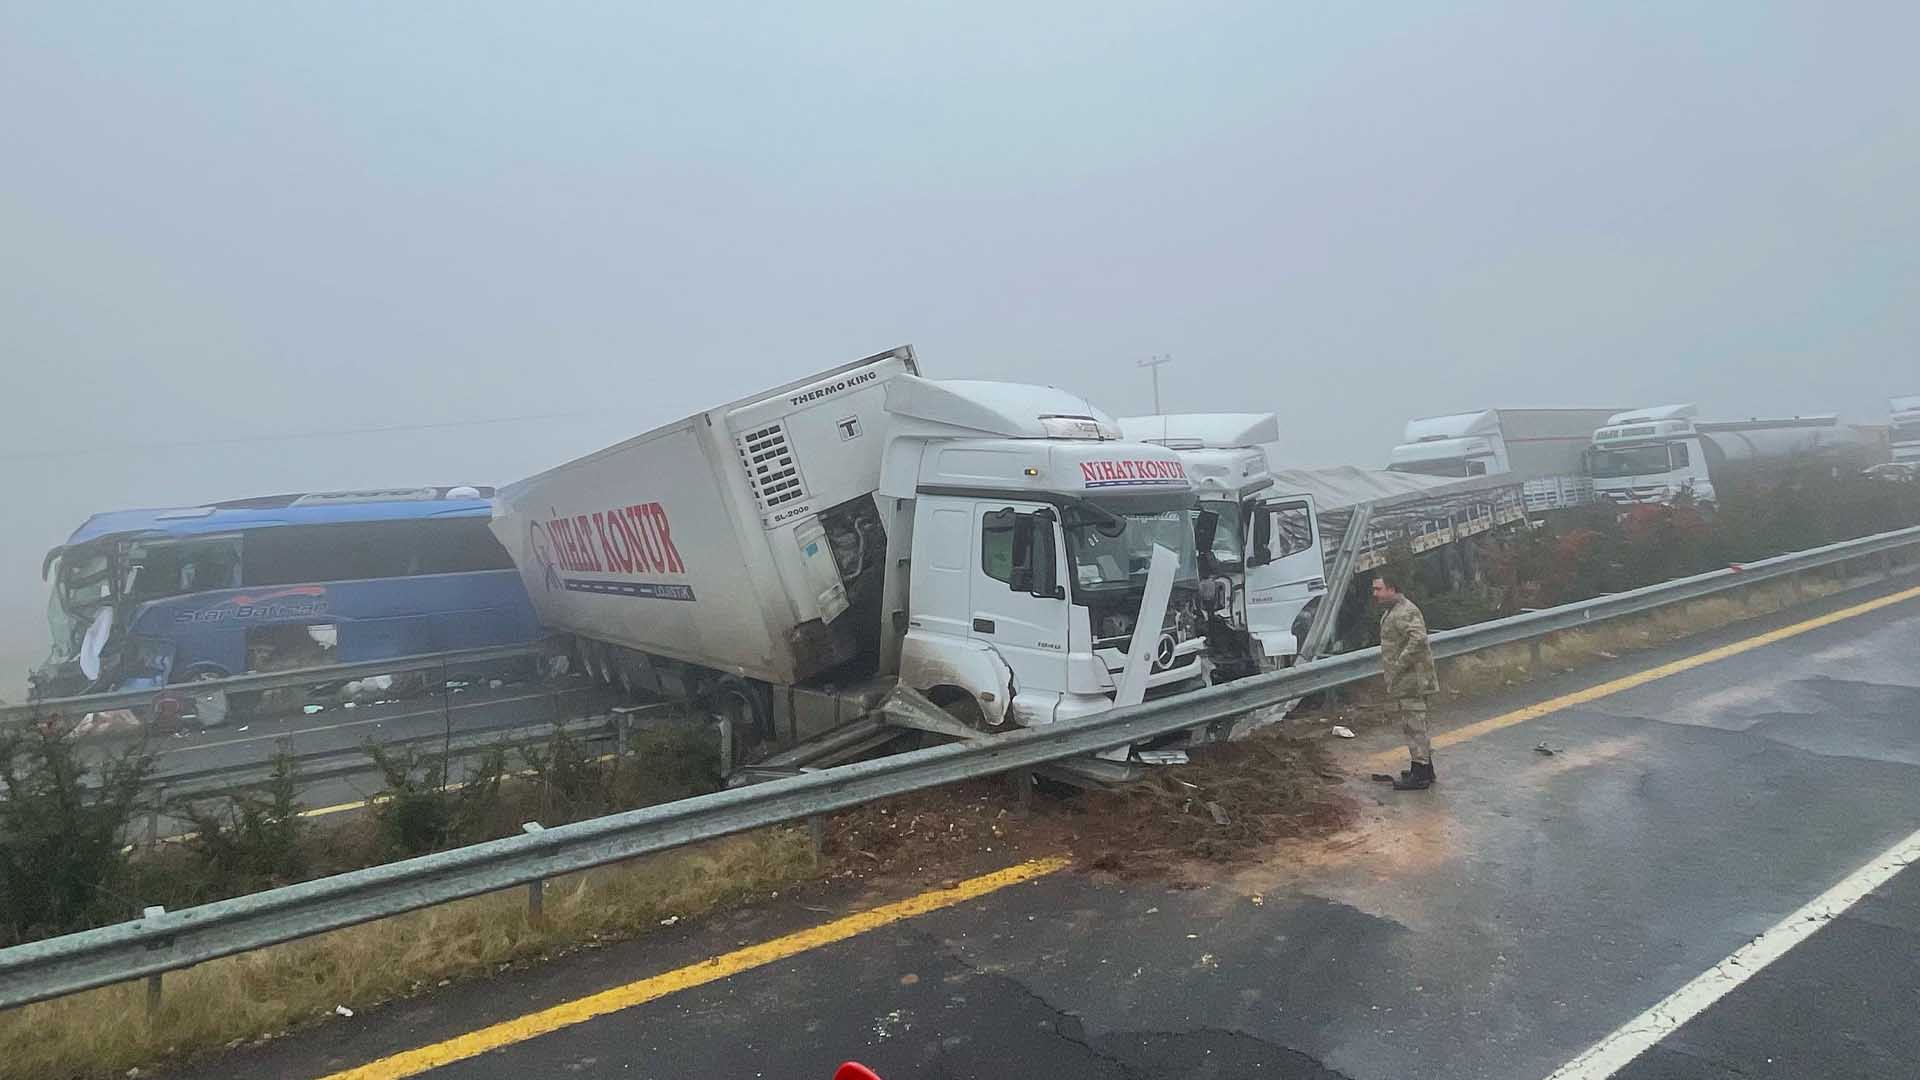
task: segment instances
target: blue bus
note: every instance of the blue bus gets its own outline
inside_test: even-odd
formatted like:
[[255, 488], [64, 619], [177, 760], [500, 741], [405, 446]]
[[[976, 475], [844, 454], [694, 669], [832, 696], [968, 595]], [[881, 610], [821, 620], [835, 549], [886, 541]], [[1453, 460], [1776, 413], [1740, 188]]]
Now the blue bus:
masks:
[[117, 511], [93, 516], [45, 558], [41, 573], [52, 585], [49, 607], [52, 655], [30, 678], [35, 698], [213, 679], [246, 672], [280, 670], [535, 641], [544, 636], [512, 561], [488, 528], [491, 488], [454, 487], [278, 495], [178, 508]]

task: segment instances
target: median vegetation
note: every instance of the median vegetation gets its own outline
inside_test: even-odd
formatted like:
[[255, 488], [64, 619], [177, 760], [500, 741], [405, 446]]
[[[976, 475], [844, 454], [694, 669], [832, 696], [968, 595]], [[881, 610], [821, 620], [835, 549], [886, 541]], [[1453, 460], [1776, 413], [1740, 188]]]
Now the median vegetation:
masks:
[[[1731, 496], [1720, 507], [1702, 507], [1684, 499], [1673, 505], [1636, 506], [1623, 513], [1598, 505], [1553, 515], [1543, 525], [1489, 534], [1418, 557], [1404, 544], [1389, 555], [1389, 564], [1404, 574], [1432, 629], [1448, 629], [1624, 591], [1873, 534], [1920, 525], [1920, 484], [1896, 483], [1809, 469], [1781, 474], [1772, 484]], [[1365, 589], [1352, 596], [1346, 640], [1353, 649], [1377, 643], [1377, 620], [1361, 617]]]
[[[152, 805], [152, 758], [138, 750], [102, 757], [55, 723], [18, 730], [0, 741], [0, 946], [136, 918], [149, 905], [171, 910], [519, 833], [527, 821], [550, 826], [718, 790], [720, 779], [704, 726], [672, 723], [636, 734], [624, 754], [598, 756], [562, 729], [542, 744], [510, 752], [501, 748], [452, 762], [444, 756], [370, 746], [366, 750], [382, 783], [362, 815], [324, 825], [305, 814], [291, 758], [278, 756], [266, 783], [222, 795]], [[162, 818], [186, 822], [188, 830], [164, 839], [142, 827]]]
[[[147, 810], [141, 799], [152, 761], [138, 752], [89, 762], [68, 734], [49, 724], [1, 742], [0, 913], [8, 945], [132, 918], [150, 904], [174, 909], [516, 833], [525, 821], [555, 825], [716, 790], [720, 781], [704, 727], [674, 724], [635, 734], [623, 755], [597, 755], [562, 730], [541, 745], [452, 763], [440, 757], [368, 747], [383, 783], [363, 814], [327, 823], [303, 815], [291, 760], [281, 757], [266, 784], [168, 808], [194, 830], [168, 842], [127, 844]], [[531, 918], [525, 889], [477, 898], [167, 974], [158, 1010], [147, 1012], [144, 983], [111, 987], [0, 1014], [0, 1078], [96, 1077], [284, 1031], [332, 1014], [336, 1006], [356, 1009], [567, 948], [604, 943], [767, 894], [815, 874], [817, 860], [803, 829], [773, 829], [554, 880], [544, 890], [542, 917]]]

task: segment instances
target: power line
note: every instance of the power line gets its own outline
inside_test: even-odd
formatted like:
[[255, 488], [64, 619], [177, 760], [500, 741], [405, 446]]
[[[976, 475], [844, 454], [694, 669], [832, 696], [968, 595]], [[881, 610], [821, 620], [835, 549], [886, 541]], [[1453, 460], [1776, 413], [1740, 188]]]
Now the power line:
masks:
[[398, 424], [356, 428], [248, 436], [238, 436], [156, 443], [133, 443], [55, 450], [0, 453], [0, 461], [47, 460], [146, 451], [320, 439], [410, 431], [438, 430], [611, 415], [615, 410], [603, 409], [412, 424]]

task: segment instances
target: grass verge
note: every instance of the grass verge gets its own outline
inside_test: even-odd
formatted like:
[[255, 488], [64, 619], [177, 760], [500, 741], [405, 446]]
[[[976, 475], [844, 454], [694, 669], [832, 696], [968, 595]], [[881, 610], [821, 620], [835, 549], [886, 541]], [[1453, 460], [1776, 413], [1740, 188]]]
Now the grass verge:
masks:
[[1540, 639], [1537, 662], [1528, 643], [1507, 645], [1441, 661], [1438, 669], [1443, 689], [1449, 696], [1471, 697], [1523, 682], [1538, 675], [1570, 671], [1584, 664], [1683, 639], [1831, 595], [1876, 579], [1878, 575], [1856, 579], [1805, 574], [1800, 582], [1770, 581], [1747, 587], [1735, 593], [1710, 596], [1637, 615], [1608, 620], [1587, 628], [1565, 631]]
[[0, 1079], [61, 1080], [126, 1075], [129, 1070], [274, 1037], [333, 1014], [336, 1006], [361, 1009], [518, 961], [641, 934], [666, 920], [733, 906], [816, 874], [816, 861], [804, 830], [777, 828], [669, 852], [549, 882], [541, 922], [530, 921], [524, 889], [475, 898], [210, 963], [166, 976], [161, 1008], [147, 1016], [144, 983], [122, 984], [0, 1014]]

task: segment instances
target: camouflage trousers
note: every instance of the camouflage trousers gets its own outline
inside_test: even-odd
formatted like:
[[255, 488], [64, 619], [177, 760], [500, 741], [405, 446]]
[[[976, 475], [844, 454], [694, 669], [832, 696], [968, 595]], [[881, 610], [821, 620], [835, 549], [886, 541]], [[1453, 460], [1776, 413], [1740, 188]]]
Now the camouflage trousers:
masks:
[[1430, 764], [1432, 760], [1430, 732], [1427, 701], [1423, 698], [1398, 698], [1393, 701], [1391, 711], [1400, 724], [1412, 762]]

